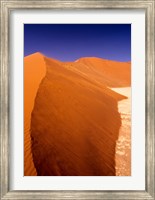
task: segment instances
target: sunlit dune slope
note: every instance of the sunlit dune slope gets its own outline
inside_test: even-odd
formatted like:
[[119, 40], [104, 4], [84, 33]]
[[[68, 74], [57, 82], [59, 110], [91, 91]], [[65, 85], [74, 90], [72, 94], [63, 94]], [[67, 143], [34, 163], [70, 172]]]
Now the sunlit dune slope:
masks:
[[24, 175], [27, 176], [27, 175], [31, 176], [36, 175], [36, 169], [35, 169], [32, 157], [31, 146], [30, 129], [31, 113], [33, 109], [35, 97], [41, 81], [45, 75], [46, 71], [46, 68], [43, 56], [39, 53], [34, 53], [36, 54], [33, 54], [24, 58]]
[[96, 80], [110, 87], [130, 87], [131, 83], [131, 62], [119, 62], [107, 60], [102, 59], [93, 57], [85, 57], [87, 58], [82, 58], [76, 61], [74, 65], [76, 66], [77, 70], [81, 71], [84, 73], [86, 73], [91, 79], [91, 77]]
[[[36, 93], [35, 104], [24, 104], [28, 106], [27, 110], [31, 111], [33, 106], [31, 121], [32, 153], [35, 167], [39, 176], [44, 175], [66, 175], [70, 176], [75, 175], [86, 175], [90, 176], [97, 175], [108, 176], [115, 175], [115, 152], [116, 140], [118, 139], [119, 129], [121, 125], [121, 121], [117, 106], [117, 101], [126, 98], [107, 88], [107, 84], [109, 86], [111, 79], [104, 76], [103, 80], [96, 78], [102, 71], [100, 62], [95, 66], [94, 61], [88, 61], [88, 64], [81, 60], [77, 61], [76, 64], [59, 62], [45, 57], [44, 56], [45, 65], [37, 70], [45, 70], [45, 66], [46, 64], [46, 75], [43, 79], [43, 72], [40, 77], [42, 80]], [[37, 67], [36, 62], [29, 64], [30, 69]], [[124, 80], [120, 81], [119, 85], [127, 84]], [[34, 78], [36, 74], [35, 70], [31, 73]], [[113, 75], [114, 80], [121, 76], [116, 77]], [[107, 70], [107, 74], [112, 72]], [[106, 63], [107, 66], [111, 66], [110, 64]], [[114, 84], [115, 80], [111, 83]], [[27, 88], [31, 87], [27, 85]]]

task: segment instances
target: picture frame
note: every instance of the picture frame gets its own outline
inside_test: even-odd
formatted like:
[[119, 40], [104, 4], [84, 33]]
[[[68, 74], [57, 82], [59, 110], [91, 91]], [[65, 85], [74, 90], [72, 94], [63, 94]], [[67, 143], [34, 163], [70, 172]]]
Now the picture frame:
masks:
[[[85, 1], [61, 0], [57, 1], [51, 0], [44, 1], [40, 0], [33, 1], [7, 0], [0, 0], [1, 6], [1, 22], [0, 26], [1, 32], [1, 50], [0, 54], [1, 60], [1, 71], [0, 75], [1, 95], [0, 105], [1, 111], [1, 116], [0, 120], [1, 126], [1, 138], [0, 142], [1, 148], [0, 155], [1, 159], [0, 162], [1, 170], [0, 174], [1, 184], [1, 199], [155, 199], [155, 189], [154, 181], [155, 163], [154, 159], [155, 155], [154, 148], [154, 138], [155, 128], [154, 123], [155, 119], [154, 110], [155, 84], [154, 76], [155, 78], [155, 62], [154, 57], [155, 53], [154, 48], [155, 44], [154, 39], [154, 20], [155, 16], [154, 12], [155, 8], [155, 4], [154, 0], [124, 0], [126, 1], [113, 0], [105, 1], [107, 0]], [[78, 191], [72, 190], [54, 191], [32, 191], [34, 190], [26, 191], [10, 191], [9, 187], [10, 179], [9, 169], [10, 157], [10, 152], [9, 148], [10, 144], [10, 122], [11, 120], [9, 116], [10, 104], [10, 72], [9, 66], [10, 62], [10, 43], [9, 38], [10, 16], [11, 10], [15, 10], [18, 9], [40, 9], [80, 9], [127, 9], [141, 9], [145, 10], [146, 34], [146, 54], [145, 52], [146, 60], [146, 83], [145, 81], [146, 95], [145, 101], [146, 109], [145, 113], [146, 121], [145, 148], [146, 150], [145, 161], [146, 159], [145, 168], [146, 175], [145, 180], [145, 191], [106, 191], [94, 190], [88, 191], [84, 190]]]

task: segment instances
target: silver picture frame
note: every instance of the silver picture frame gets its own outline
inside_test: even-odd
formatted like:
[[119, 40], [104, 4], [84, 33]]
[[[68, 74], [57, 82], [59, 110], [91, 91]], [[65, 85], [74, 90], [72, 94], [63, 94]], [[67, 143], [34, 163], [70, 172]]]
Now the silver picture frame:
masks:
[[[5, 200], [18, 199], [83, 199], [146, 199], [155, 199], [155, 153], [154, 149], [155, 143], [155, 108], [154, 104], [155, 92], [155, 53], [154, 49], [155, 45], [155, 37], [154, 33], [155, 27], [155, 1], [153, 0], [93, 0], [89, 1], [85, 0], [57, 0], [59, 1], [51, 0], [29, 0], [25, 1], [19, 0], [0, 0], [1, 11], [0, 16], [1, 21], [0, 23], [1, 37], [0, 42], [1, 46], [0, 57], [0, 84], [1, 88], [0, 93], [0, 128], [1, 126], [0, 135], [0, 165], [1, 199]], [[145, 178], [145, 190], [143, 191], [97, 191], [76, 191], [72, 190], [56, 191], [11, 191], [9, 188], [10, 179], [9, 168], [10, 153], [9, 152], [9, 124], [11, 119], [9, 119], [9, 111], [10, 107], [9, 90], [10, 86], [9, 77], [10, 52], [9, 47], [9, 32], [10, 16], [11, 10], [18, 10], [22, 9], [84, 9], [141, 9], [145, 10], [145, 16], [146, 28], [145, 30], [146, 36], [145, 40], [146, 44], [146, 50], [145, 54], [146, 58], [146, 80], [145, 84], [146, 94], [145, 100], [146, 109], [145, 113], [146, 121], [145, 139], [146, 143], [145, 150], [146, 153], [145, 158], [146, 161], [145, 166], [146, 177]]]

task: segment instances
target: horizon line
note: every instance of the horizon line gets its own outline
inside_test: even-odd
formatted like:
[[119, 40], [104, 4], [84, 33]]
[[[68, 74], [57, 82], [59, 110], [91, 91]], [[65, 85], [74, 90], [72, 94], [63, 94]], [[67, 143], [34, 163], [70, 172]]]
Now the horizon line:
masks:
[[92, 56], [88, 56], [80, 57], [76, 59], [73, 61], [63, 61], [53, 57], [50, 57], [41, 52], [37, 51], [37, 52], [32, 53], [25, 56], [26, 55], [22, 56], [25, 58], [34, 54], [40, 54], [45, 57], [49, 58], [62, 62], [77, 62], [75, 61], [79, 60], [83, 58], [95, 58], [104, 60], [109, 61], [117, 62], [126, 63], [131, 63], [131, 60], [127, 61], [112, 60], [110, 59], [100, 57]]

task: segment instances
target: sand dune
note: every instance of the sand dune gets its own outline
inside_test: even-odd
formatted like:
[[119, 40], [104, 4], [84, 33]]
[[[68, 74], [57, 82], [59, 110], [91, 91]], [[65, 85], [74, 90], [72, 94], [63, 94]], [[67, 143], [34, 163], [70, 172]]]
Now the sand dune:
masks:
[[35, 54], [28, 56], [24, 58], [24, 175], [27, 176], [27, 175], [32, 176], [37, 174], [36, 170], [34, 166], [31, 149], [30, 126], [31, 118], [31, 113], [33, 109], [34, 105], [34, 102], [39, 85], [41, 81], [45, 75], [46, 69], [45, 63], [42, 55], [38, 53], [35, 53]]
[[[24, 130], [25, 138], [24, 167], [25, 165], [24, 175], [45, 175], [49, 176], [56, 175], [69, 176], [84, 175], [91, 176], [96, 175], [111, 176], [117, 174], [116, 170], [115, 153], [116, 146], [121, 126], [121, 117], [118, 108], [118, 103], [128, 98], [127, 97], [112, 90], [108, 87], [122, 87], [130, 85], [130, 63], [119, 63], [112, 61], [107, 61], [96, 58], [84, 58], [74, 62], [62, 62], [48, 58], [38, 53], [25, 58], [25, 89], [24, 101], [25, 108], [24, 113]], [[125, 74], [123, 77], [123, 69]], [[121, 73], [116, 71], [121, 70]]]
[[[90, 77], [93, 76], [93, 78], [94, 78], [104, 84], [105, 84], [110, 87], [130, 87], [131, 83], [131, 72], [130, 74], [131, 67], [131, 63], [129, 62], [118, 62], [96, 58], [91, 57], [89, 58], [83, 58], [79, 59], [76, 63], [78, 69], [82, 71], [83, 71], [83, 65], [79, 65], [79, 64], [83, 64], [87, 66], [87, 70], [86, 73], [88, 73]], [[88, 70], [89, 68], [89, 72]]]

